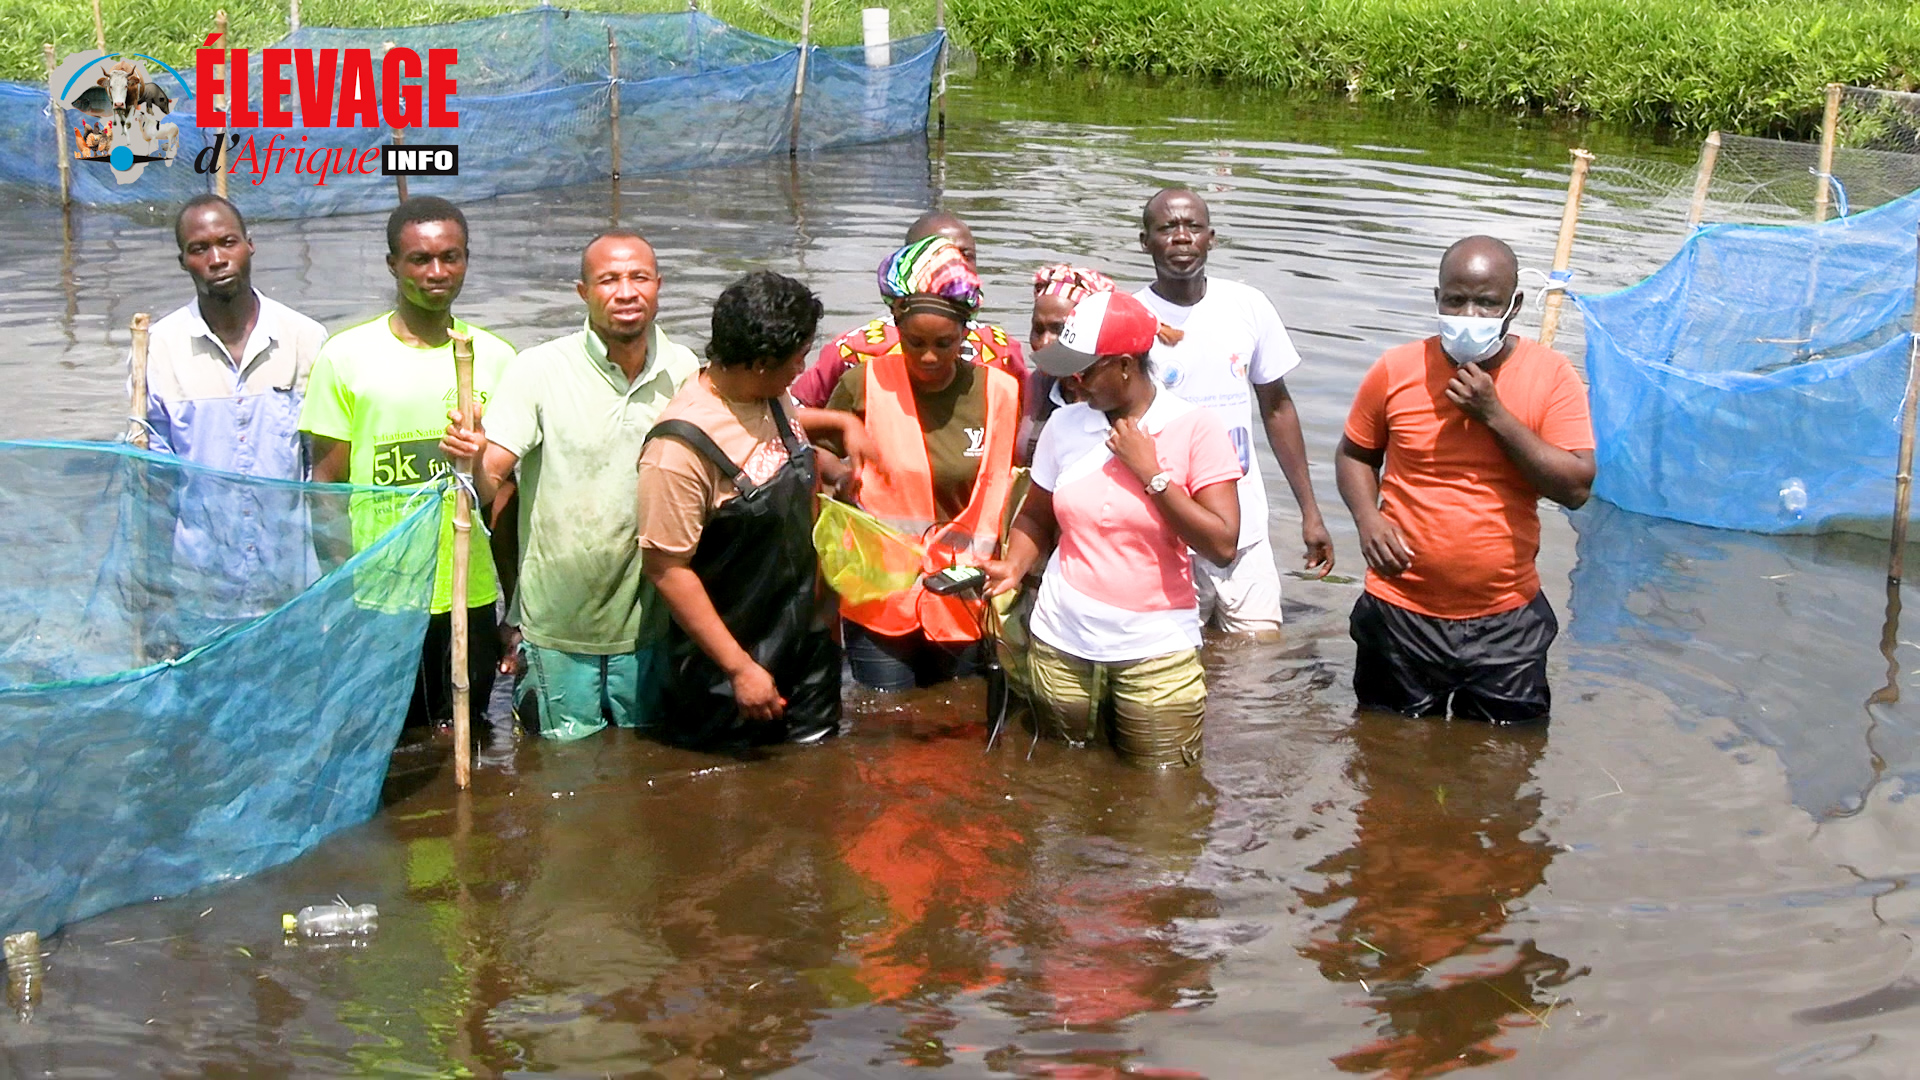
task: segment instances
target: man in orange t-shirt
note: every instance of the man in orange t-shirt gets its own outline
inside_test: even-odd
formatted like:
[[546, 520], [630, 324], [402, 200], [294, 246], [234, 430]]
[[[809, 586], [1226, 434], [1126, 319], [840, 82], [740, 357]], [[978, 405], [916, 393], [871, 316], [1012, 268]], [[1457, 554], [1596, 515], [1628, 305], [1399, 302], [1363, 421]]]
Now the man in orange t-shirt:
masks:
[[1571, 509], [1585, 504], [1595, 475], [1594, 444], [1584, 388], [1565, 357], [1539, 344], [1506, 333], [1522, 302], [1513, 250], [1497, 239], [1475, 235], [1452, 245], [1441, 260], [1436, 296], [1440, 334], [1387, 351], [1362, 379], [1336, 457], [1337, 485], [1355, 520], [1369, 572], [1349, 625], [1358, 649], [1354, 684], [1361, 707], [1425, 716], [1452, 715], [1498, 722], [1540, 721], [1551, 709], [1545, 657], [1559, 627], [1534, 568], [1541, 535], [1536, 502], [1543, 496]]

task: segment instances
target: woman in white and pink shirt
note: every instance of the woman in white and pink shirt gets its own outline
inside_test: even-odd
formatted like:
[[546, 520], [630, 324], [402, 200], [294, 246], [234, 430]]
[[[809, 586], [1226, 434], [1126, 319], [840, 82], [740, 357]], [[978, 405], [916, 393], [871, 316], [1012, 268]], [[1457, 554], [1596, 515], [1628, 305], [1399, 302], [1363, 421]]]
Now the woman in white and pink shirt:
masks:
[[1212, 414], [1157, 387], [1147, 359], [1159, 322], [1138, 300], [1124, 293], [1103, 291], [1078, 301], [1057, 342], [1032, 355], [1040, 370], [1068, 382], [1078, 401], [1052, 415], [1033, 454], [1030, 490], [1003, 560], [988, 564], [991, 594], [1010, 590], [1052, 550], [1029, 622], [1031, 694], [1040, 731], [1078, 745], [1109, 739], [1127, 760], [1154, 765], [1189, 765], [1199, 760], [1206, 688], [1198, 653], [1201, 636], [1189, 549], [1223, 567], [1235, 556], [1239, 527], [1239, 458], [1224, 427]]

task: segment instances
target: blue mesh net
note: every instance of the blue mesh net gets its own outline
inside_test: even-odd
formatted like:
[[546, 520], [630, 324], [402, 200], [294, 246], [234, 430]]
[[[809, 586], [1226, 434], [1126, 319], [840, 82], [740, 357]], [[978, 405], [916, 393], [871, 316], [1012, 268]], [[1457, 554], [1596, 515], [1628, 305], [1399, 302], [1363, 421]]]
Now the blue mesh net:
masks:
[[[254, 480], [190, 466], [177, 459], [98, 444], [0, 443], [0, 544], [9, 554], [0, 564], [0, 932], [42, 931], [130, 902], [182, 893], [290, 860], [336, 830], [371, 817], [410, 697], [434, 574], [442, 496], [438, 489], [367, 489]], [[356, 555], [351, 552], [348, 500], [391, 500], [397, 525]]]
[[[294, 49], [371, 49], [379, 82], [379, 58], [388, 47], [458, 49], [457, 90], [447, 106], [459, 114], [458, 128], [411, 130], [408, 142], [459, 145], [459, 177], [411, 177], [408, 192], [469, 199], [605, 179], [613, 175], [608, 29], [618, 42], [621, 175], [641, 175], [737, 162], [787, 151], [790, 143], [808, 152], [897, 138], [925, 131], [933, 75], [944, 35], [937, 32], [892, 42], [890, 66], [868, 68], [863, 48], [809, 48], [808, 77], [794, 139], [794, 94], [800, 47], [742, 31], [697, 11], [628, 16], [539, 8], [522, 13], [441, 25], [387, 28], [302, 28], [273, 46]], [[258, 166], [273, 135], [279, 147], [323, 146], [359, 151], [393, 141], [385, 129], [296, 127], [236, 129], [244, 141], [234, 154], [228, 194], [252, 217], [280, 218], [388, 210], [396, 201], [394, 180], [384, 176], [294, 176], [290, 158], [273, 157], [278, 176]], [[75, 201], [98, 206], [174, 205], [212, 188], [212, 176], [194, 172], [191, 159], [217, 136], [196, 126], [192, 99], [176, 100], [169, 118], [182, 131], [182, 150], [171, 166], [151, 162], [136, 182], [119, 186], [105, 164], [74, 163]], [[52, 115], [44, 86], [0, 82], [0, 180], [56, 191], [58, 175]], [[251, 100], [257, 108], [262, 49], [249, 54]]]
[[1636, 286], [1599, 297], [1575, 297], [1585, 319], [1589, 378], [1599, 466], [1595, 494], [1627, 510], [1704, 525], [1761, 532], [1884, 531], [1892, 513], [1900, 416], [1912, 342], [1909, 327], [1915, 300], [1916, 225], [1920, 223], [1920, 193], [1861, 214], [1823, 224], [1790, 227], [1726, 225], [1696, 233], [1667, 265]]

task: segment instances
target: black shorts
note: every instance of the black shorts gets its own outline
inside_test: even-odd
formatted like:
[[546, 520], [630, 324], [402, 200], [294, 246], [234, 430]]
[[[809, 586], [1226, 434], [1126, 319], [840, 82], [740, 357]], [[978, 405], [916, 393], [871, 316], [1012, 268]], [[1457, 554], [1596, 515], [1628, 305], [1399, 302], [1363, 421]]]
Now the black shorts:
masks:
[[1415, 717], [1445, 716], [1450, 706], [1454, 717], [1509, 723], [1545, 720], [1550, 711], [1551, 698], [1546, 669], [1547, 650], [1557, 635], [1558, 621], [1543, 593], [1522, 608], [1478, 618], [1446, 619], [1420, 614], [1363, 593], [1350, 615], [1350, 633], [1358, 648], [1353, 686], [1362, 708], [1392, 711]]

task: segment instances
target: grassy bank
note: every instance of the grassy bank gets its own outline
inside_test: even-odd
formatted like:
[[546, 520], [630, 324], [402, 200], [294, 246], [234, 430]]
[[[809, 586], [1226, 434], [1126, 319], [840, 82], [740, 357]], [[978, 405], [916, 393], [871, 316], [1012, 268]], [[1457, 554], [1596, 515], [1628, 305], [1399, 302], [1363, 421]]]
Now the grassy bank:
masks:
[[1064, 65], [1190, 75], [1369, 96], [1575, 112], [1600, 118], [1755, 133], [1806, 135], [1817, 126], [1827, 81], [1912, 90], [1920, 78], [1920, 7], [1892, 0], [1831, 4], [1774, 0], [951, 0], [950, 20], [984, 63]]
[[[288, 0], [102, 0], [109, 49], [145, 52], [180, 67], [191, 63], [193, 50], [212, 28], [216, 8], [228, 11], [234, 46], [256, 48], [277, 40], [287, 32]], [[94, 44], [91, 0], [0, 0], [0, 22], [8, 31], [0, 37], [0, 78], [33, 82], [45, 79], [41, 43], [53, 42], [61, 56]], [[526, 9], [530, 2], [488, 3], [471, 0], [302, 0], [302, 22], [314, 26], [400, 26], [449, 22]], [[701, 0], [701, 9], [738, 27], [774, 38], [798, 40], [802, 0]], [[812, 11], [814, 40], [824, 46], [859, 43], [862, 0], [815, 0]], [[573, 9], [635, 13], [686, 10], [686, 0], [582, 0], [554, 5]], [[892, 5], [895, 37], [923, 32], [933, 27], [933, 0], [916, 0], [908, 5]]]
[[[1920, 3], [1866, 0], [1844, 5], [1772, 0], [949, 0], [949, 16], [957, 42], [990, 63], [1158, 72], [1365, 96], [1558, 111], [1615, 120], [1807, 137], [1818, 124], [1824, 84], [1831, 81], [1908, 90], [1920, 85]], [[237, 45], [259, 47], [285, 34], [288, 0], [103, 0], [110, 45], [185, 63], [224, 2]], [[54, 41], [64, 54], [93, 40], [88, 0], [0, 0], [0, 76], [34, 81], [42, 71], [40, 42]], [[390, 26], [452, 21], [520, 9], [525, 4], [446, 0], [303, 0], [303, 20], [310, 25]], [[801, 0], [700, 0], [703, 9], [742, 28], [789, 41], [798, 37]], [[813, 4], [814, 40], [826, 45], [858, 42], [860, 7], [883, 0], [818, 0]], [[893, 3], [896, 36], [931, 28], [933, 0]], [[582, 0], [563, 6], [629, 12], [684, 9], [684, 0]]]

